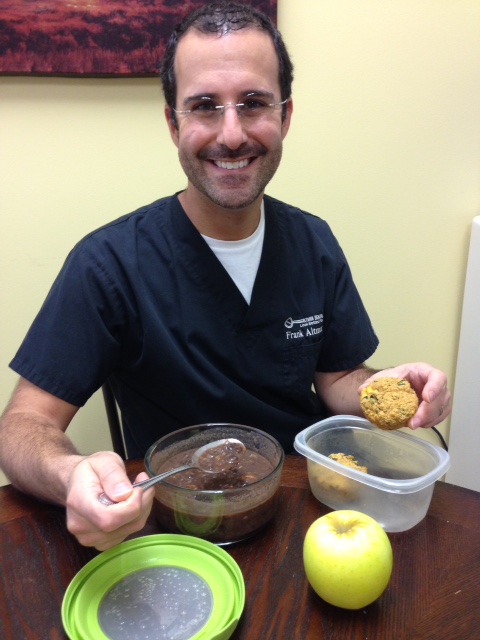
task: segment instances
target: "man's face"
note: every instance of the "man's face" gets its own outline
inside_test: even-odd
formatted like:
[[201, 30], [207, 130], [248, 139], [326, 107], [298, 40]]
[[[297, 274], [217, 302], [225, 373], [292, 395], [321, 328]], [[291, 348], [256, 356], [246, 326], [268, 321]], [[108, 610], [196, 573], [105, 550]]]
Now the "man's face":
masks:
[[[259, 120], [241, 118], [234, 107], [227, 107], [222, 115], [213, 122], [203, 122], [184, 114], [177, 114], [178, 129], [173, 125], [168, 107], [166, 111], [172, 137], [179, 150], [179, 159], [189, 180], [188, 193], [191, 202], [203, 203], [207, 200], [223, 208], [234, 210], [244, 209], [261, 197], [266, 186], [273, 176], [280, 162], [282, 151], [282, 142], [288, 130], [292, 103], [288, 103], [286, 118], [282, 121], [282, 107], [271, 110]], [[202, 34], [192, 29], [179, 42], [175, 62], [177, 85], [176, 109], [183, 110], [197, 108], [200, 100], [209, 99], [219, 105], [242, 103], [251, 94], [263, 96], [272, 103], [281, 101], [278, 73], [278, 61], [272, 41], [266, 33], [252, 29], [247, 29], [221, 36]]]

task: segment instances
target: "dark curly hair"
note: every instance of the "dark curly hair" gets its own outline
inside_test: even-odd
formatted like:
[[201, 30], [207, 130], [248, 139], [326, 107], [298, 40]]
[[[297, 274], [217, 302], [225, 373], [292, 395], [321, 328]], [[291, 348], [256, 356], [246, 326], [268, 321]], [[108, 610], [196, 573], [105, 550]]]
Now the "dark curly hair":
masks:
[[[176, 96], [177, 86], [175, 74], [175, 58], [179, 40], [191, 29], [195, 29], [205, 34], [213, 34], [224, 35], [232, 31], [237, 31], [243, 29], [258, 29], [264, 31], [270, 35], [279, 61], [279, 81], [282, 101], [290, 97], [293, 78], [293, 65], [280, 33], [270, 19], [263, 13], [248, 4], [227, 1], [209, 3], [188, 14], [177, 26], [172, 33], [167, 43], [163, 60], [160, 69], [160, 76], [167, 105], [174, 110], [176, 106]], [[176, 126], [175, 115], [172, 111], [172, 120]], [[286, 113], [286, 106], [283, 107], [283, 118]]]

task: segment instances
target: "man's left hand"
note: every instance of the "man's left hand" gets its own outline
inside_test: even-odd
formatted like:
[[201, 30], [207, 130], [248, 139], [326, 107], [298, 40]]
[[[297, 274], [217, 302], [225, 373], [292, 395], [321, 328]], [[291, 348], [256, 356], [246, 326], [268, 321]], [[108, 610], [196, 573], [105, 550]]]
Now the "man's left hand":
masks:
[[359, 392], [373, 381], [383, 377], [395, 377], [407, 379], [419, 398], [419, 406], [417, 412], [408, 422], [408, 426], [412, 429], [433, 427], [441, 422], [451, 414], [451, 394], [448, 388], [446, 375], [441, 371], [425, 363], [409, 363], [377, 372], [365, 381], [359, 388]]

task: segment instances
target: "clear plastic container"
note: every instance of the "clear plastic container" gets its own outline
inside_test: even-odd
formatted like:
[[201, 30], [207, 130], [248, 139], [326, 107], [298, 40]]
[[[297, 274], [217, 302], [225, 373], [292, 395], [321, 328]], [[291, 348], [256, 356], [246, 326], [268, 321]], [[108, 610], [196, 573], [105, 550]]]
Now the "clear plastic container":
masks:
[[[305, 429], [296, 436], [295, 449], [307, 458], [308, 477], [312, 492], [319, 501], [335, 510], [344, 509], [358, 510], [374, 518], [389, 532], [398, 532], [410, 529], [424, 518], [430, 504], [435, 481], [445, 474], [451, 464], [449, 454], [443, 449], [421, 439], [396, 431], [382, 431], [366, 420], [355, 416], [341, 415], [321, 421]], [[354, 456], [358, 463], [368, 468], [368, 474], [346, 466], [327, 457], [333, 453], [341, 453]]]

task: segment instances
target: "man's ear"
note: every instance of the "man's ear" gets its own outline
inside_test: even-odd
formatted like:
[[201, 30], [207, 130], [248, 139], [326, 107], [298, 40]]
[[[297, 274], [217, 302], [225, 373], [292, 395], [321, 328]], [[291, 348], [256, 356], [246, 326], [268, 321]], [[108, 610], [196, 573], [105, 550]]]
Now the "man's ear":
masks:
[[173, 111], [167, 104], [164, 111], [171, 137], [175, 145], [178, 147], [179, 143], [179, 139], [178, 126], [175, 113]]

